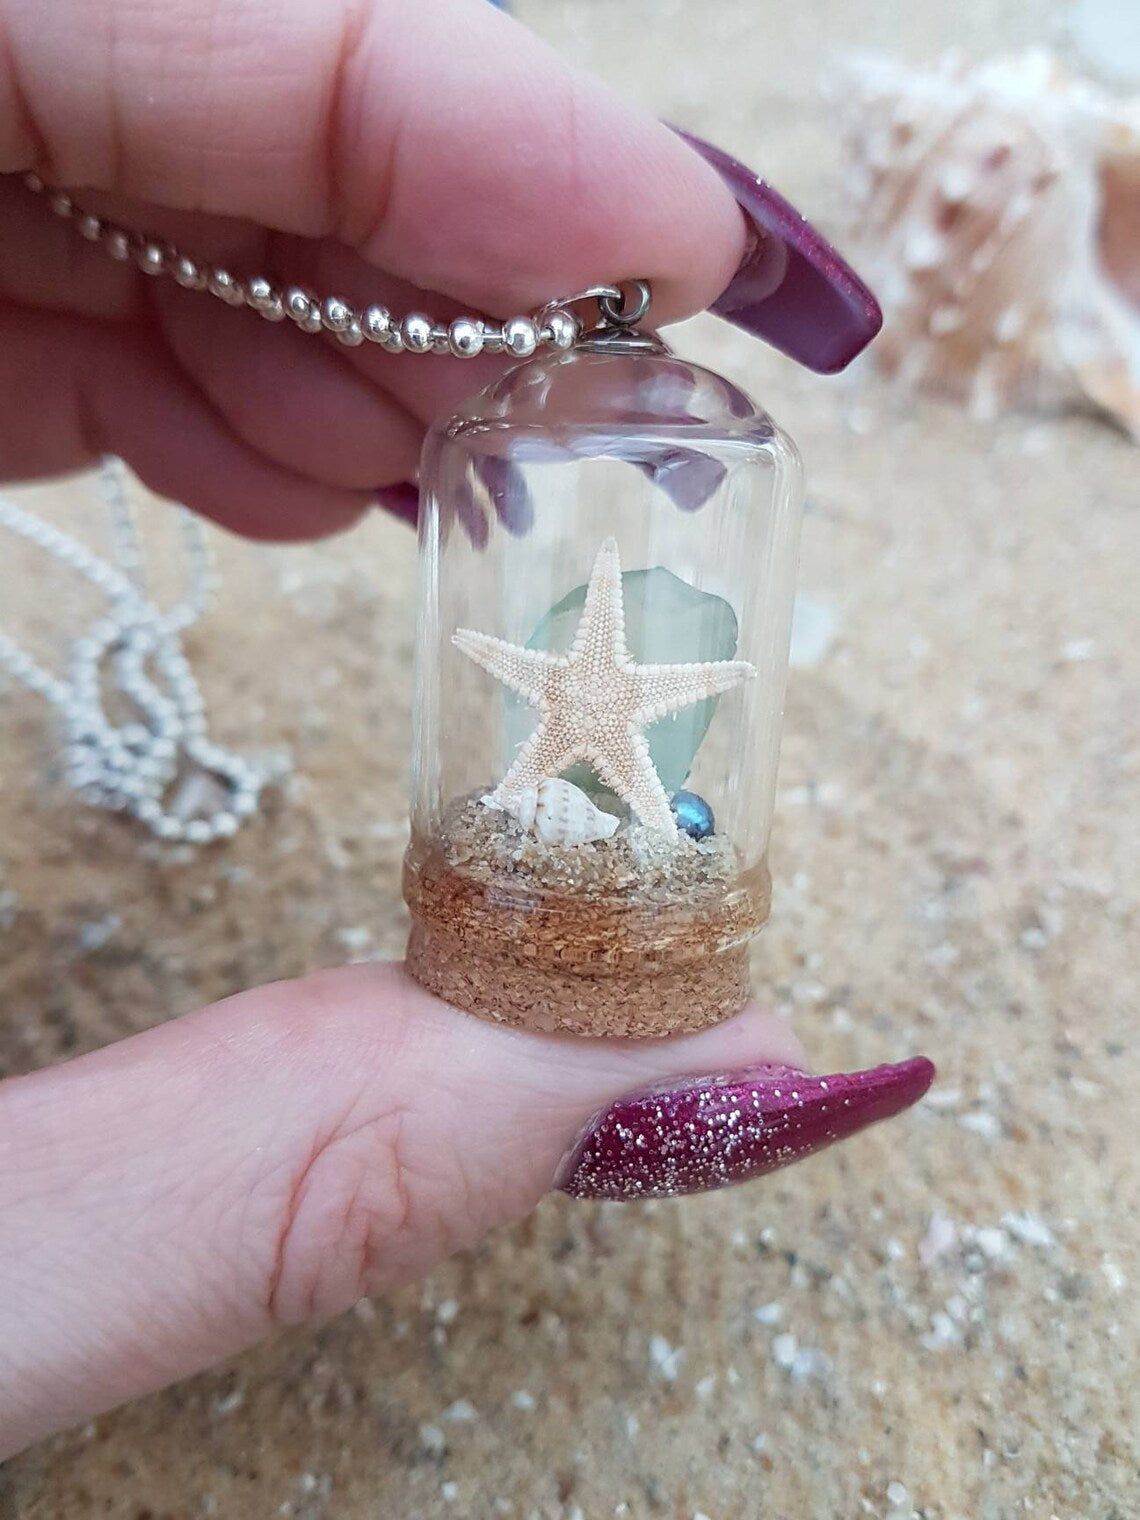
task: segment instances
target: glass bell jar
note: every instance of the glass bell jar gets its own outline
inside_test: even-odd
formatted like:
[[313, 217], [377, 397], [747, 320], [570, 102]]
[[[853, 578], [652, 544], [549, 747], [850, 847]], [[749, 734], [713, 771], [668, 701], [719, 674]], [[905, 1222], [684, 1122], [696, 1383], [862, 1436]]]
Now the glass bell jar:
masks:
[[429, 434], [422, 469], [412, 824], [403, 887], [411, 918], [407, 968], [424, 986], [460, 1009], [507, 1024], [586, 1035], [657, 1036], [703, 1027], [737, 1013], [749, 996], [749, 943], [770, 912], [767, 857], [788, 657], [801, 502], [799, 457], [789, 439], [733, 383], [675, 357], [654, 338], [605, 324], [572, 347], [516, 366]]

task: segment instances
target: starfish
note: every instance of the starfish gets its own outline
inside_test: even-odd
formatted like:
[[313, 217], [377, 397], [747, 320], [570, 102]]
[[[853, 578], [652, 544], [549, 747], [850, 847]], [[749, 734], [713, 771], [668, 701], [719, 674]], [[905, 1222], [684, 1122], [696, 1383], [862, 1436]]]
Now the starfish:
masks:
[[583, 611], [568, 653], [560, 654], [518, 646], [493, 636], [465, 629], [452, 635], [457, 648], [538, 710], [539, 722], [489, 799], [500, 807], [516, 801], [522, 791], [582, 760], [588, 763], [649, 830], [677, 835], [668, 795], [654, 766], [643, 729], [653, 721], [684, 707], [726, 691], [756, 674], [753, 666], [744, 660], [681, 664], [637, 664], [626, 646], [621, 569], [616, 541], [611, 536], [598, 549], [587, 587]]

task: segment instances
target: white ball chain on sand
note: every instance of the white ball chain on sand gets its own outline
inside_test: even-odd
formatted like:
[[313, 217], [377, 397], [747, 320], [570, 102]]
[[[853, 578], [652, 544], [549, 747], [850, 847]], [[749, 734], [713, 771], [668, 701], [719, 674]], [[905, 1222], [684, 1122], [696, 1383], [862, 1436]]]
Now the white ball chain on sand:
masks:
[[[258, 809], [261, 790], [287, 773], [290, 762], [281, 754], [253, 763], [209, 741], [202, 698], [181, 645], [181, 633], [200, 617], [210, 602], [213, 582], [202, 526], [184, 509], [179, 510], [188, 584], [186, 597], [165, 612], [145, 595], [140, 547], [119, 461], [106, 460], [100, 477], [111, 520], [114, 563], [101, 559], [74, 538], [11, 502], [0, 498], [0, 528], [19, 535], [91, 583], [107, 598], [107, 612], [73, 643], [65, 677], [53, 676], [7, 633], [0, 629], [0, 669], [50, 703], [61, 717], [66, 780], [86, 803], [133, 816], [160, 839], [199, 845], [230, 836]], [[195, 779], [222, 786], [225, 804], [208, 814], [189, 805]], [[102, 692], [109, 677], [110, 687], [138, 716], [117, 725], [106, 713]]]

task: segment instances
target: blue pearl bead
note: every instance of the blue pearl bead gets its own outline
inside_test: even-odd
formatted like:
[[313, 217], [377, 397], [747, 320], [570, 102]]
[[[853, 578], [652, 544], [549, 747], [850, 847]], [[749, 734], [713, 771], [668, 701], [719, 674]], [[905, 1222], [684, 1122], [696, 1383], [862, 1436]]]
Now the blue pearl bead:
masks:
[[713, 834], [715, 827], [715, 820], [713, 812], [708, 802], [697, 794], [686, 790], [680, 790], [673, 794], [670, 804], [679, 829], [696, 839], [703, 839]]

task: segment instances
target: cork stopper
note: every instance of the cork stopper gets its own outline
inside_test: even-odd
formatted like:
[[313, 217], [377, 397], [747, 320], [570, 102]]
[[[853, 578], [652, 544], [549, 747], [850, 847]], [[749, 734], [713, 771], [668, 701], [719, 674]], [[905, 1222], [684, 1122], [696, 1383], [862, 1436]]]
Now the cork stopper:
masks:
[[649, 830], [626, 829], [612, 837], [572, 846], [551, 845], [525, 832], [516, 819], [468, 797], [451, 806], [433, 839], [413, 839], [405, 862], [404, 892], [413, 920], [406, 961], [411, 974], [437, 996], [479, 1017], [538, 1031], [614, 1037], [654, 1037], [696, 1030], [737, 1014], [749, 997], [748, 942], [769, 916], [770, 882], [765, 868], [742, 874], [735, 850], [724, 837], [681, 838], [668, 849]]

